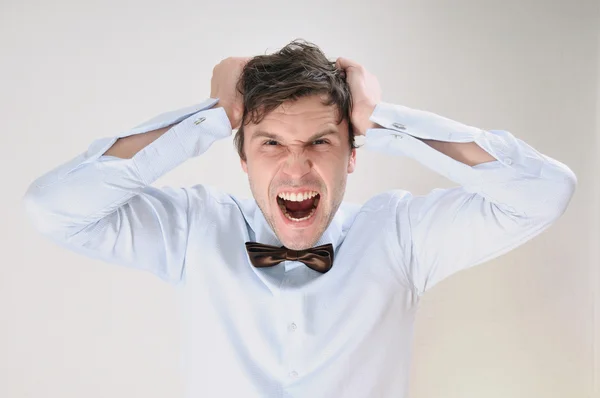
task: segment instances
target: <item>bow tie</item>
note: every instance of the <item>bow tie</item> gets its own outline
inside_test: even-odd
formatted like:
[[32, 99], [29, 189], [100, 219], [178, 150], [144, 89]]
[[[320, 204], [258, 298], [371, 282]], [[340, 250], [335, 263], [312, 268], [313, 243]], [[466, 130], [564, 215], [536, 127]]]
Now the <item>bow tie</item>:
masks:
[[279, 247], [253, 242], [246, 242], [245, 244], [251, 263], [256, 267], [268, 267], [276, 265], [286, 260], [303, 262], [307, 266], [312, 269], [319, 272], [324, 273], [330, 270], [332, 266], [334, 253], [332, 244], [327, 244], [299, 251], [289, 249], [283, 246]]

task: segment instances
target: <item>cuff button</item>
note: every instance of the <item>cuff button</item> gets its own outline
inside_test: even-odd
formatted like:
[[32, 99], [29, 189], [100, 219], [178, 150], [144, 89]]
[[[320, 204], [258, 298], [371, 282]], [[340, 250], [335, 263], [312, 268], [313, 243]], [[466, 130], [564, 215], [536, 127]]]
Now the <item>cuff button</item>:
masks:
[[397, 123], [393, 123], [392, 126], [400, 130], [406, 130], [406, 128], [403, 124]]

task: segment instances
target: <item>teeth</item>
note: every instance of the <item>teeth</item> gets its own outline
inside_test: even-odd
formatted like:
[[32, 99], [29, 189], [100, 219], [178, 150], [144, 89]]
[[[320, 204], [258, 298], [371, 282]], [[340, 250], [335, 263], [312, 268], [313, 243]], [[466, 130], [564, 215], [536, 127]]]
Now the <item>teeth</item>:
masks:
[[[298, 222], [308, 219], [314, 214], [316, 210], [316, 206], [312, 209], [310, 213], [306, 216], [298, 219], [293, 217], [288, 213], [286, 208], [284, 204], [279, 204], [279, 206], [285, 216], [289, 219], [293, 221]], [[318, 202], [318, 199], [315, 201]]]
[[318, 195], [318, 193], [313, 191], [308, 191], [310, 192], [296, 193], [281, 193], [277, 196], [285, 200], [292, 201], [303, 201]]
[[308, 219], [315, 213], [316, 209], [317, 208], [313, 208], [310, 213], [306, 216], [298, 219], [291, 216], [284, 207], [282, 209], [285, 216], [289, 219], [293, 221], [298, 222], [303, 221]]

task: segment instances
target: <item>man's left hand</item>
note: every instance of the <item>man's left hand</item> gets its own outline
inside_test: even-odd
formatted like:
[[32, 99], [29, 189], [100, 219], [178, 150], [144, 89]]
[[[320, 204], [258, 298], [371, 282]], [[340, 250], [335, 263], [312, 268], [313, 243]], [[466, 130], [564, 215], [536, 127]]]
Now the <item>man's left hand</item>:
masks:
[[377, 77], [370, 73], [361, 65], [347, 58], [339, 57], [336, 61], [336, 67], [344, 71], [346, 76], [346, 80], [349, 86], [352, 97], [352, 108], [351, 121], [354, 127], [354, 131], [355, 135], [365, 135], [366, 130], [379, 126], [377, 124], [370, 121], [369, 118], [373, 112], [376, 106], [381, 100], [381, 89]]

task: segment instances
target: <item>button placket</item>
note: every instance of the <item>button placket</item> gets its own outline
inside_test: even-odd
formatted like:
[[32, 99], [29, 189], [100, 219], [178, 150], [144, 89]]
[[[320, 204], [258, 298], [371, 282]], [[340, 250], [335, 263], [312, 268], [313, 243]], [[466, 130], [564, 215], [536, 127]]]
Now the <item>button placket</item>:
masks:
[[296, 293], [284, 289], [281, 293], [280, 300], [282, 301], [283, 319], [286, 323], [285, 328], [286, 332], [283, 337], [283, 353], [284, 357], [283, 364], [290, 380], [300, 377], [298, 368], [301, 364], [302, 342], [299, 324], [302, 320], [302, 296]]

